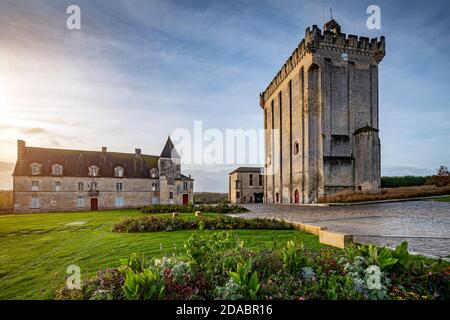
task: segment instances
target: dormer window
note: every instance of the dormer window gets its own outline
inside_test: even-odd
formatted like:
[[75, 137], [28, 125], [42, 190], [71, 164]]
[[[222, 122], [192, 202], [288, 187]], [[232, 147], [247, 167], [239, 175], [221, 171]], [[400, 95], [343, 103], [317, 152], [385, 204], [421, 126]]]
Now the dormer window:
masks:
[[37, 163], [33, 163], [32, 165], [31, 163], [31, 171], [32, 175], [37, 175], [41, 174], [41, 164]]
[[157, 178], [158, 176], [158, 169], [154, 168], [153, 167], [150, 171], [150, 174], [151, 178]]
[[57, 176], [61, 176], [63, 173], [63, 166], [58, 164], [54, 164], [52, 167], [52, 175]]
[[121, 167], [116, 167], [114, 170], [114, 176], [118, 178], [123, 178], [124, 176], [124, 169]]
[[90, 166], [89, 169], [89, 176], [93, 177], [97, 177], [99, 174], [99, 168], [96, 166]]

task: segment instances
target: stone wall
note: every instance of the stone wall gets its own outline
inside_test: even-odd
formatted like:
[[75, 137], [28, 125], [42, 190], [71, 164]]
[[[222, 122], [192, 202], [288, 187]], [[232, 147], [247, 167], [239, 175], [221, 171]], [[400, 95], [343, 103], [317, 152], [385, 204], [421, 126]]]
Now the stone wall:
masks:
[[[235, 172], [229, 175], [229, 199], [230, 203], [236, 204], [241, 203], [248, 203], [255, 202], [255, 193], [264, 193], [264, 176], [263, 179], [263, 185], [259, 185], [259, 178], [260, 174], [256, 172]], [[250, 174], [254, 175], [253, 176], [253, 185], [250, 185]], [[236, 181], [240, 181], [239, 187], [236, 187]], [[240, 196], [241, 197], [237, 198], [237, 193], [239, 192]]]
[[[23, 213], [59, 212], [72, 211], [87, 211], [91, 210], [91, 198], [98, 199], [98, 210], [116, 209], [125, 208], [134, 208], [153, 204], [156, 197], [158, 203], [168, 203], [168, 201], [163, 202], [160, 199], [168, 198], [165, 193], [157, 190], [153, 192], [152, 183], [160, 184], [158, 179], [102, 178], [95, 178], [94, 180], [97, 184], [98, 196], [90, 196], [88, 185], [92, 183], [92, 178], [64, 177], [47, 177], [37, 176], [31, 177], [19, 176], [13, 178], [14, 188], [14, 213]], [[175, 204], [182, 204], [182, 193], [188, 194], [189, 202], [193, 203], [193, 186], [191, 182], [188, 182], [189, 190], [183, 190], [183, 182], [178, 179], [173, 187]], [[34, 197], [39, 198], [40, 208], [36, 209], [31, 209], [31, 199]], [[39, 191], [32, 191], [32, 181], [37, 181], [39, 184]], [[61, 191], [55, 191], [55, 181], [61, 182]], [[116, 191], [116, 182], [122, 183], [122, 191]], [[84, 207], [78, 207], [79, 198], [84, 199]], [[78, 183], [83, 183], [83, 191], [78, 191]], [[117, 198], [123, 199], [123, 205], [117, 205]]]
[[[378, 64], [384, 56], [384, 37], [380, 41], [338, 33], [324, 32], [315, 26], [306, 30], [304, 39], [260, 97], [261, 105], [264, 109], [266, 134], [265, 195], [265, 202], [294, 203], [296, 189], [300, 194], [299, 203], [308, 203], [317, 201], [320, 196], [324, 194], [361, 185], [374, 187], [378, 182], [380, 173], [379, 156], [379, 140], [374, 138], [368, 146], [355, 145], [355, 131], [367, 125], [378, 131]], [[348, 60], [340, 59], [343, 52], [347, 53]], [[297, 141], [299, 145], [297, 153], [292, 152]]]

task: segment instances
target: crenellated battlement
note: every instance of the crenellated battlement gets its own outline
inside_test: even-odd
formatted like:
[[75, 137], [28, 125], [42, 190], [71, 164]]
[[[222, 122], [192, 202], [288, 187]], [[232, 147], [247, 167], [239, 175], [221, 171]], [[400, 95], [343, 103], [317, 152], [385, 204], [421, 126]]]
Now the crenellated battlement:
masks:
[[368, 37], [358, 36], [350, 34], [340, 33], [340, 26], [333, 20], [323, 26], [331, 28], [323, 31], [315, 25], [306, 28], [304, 38], [290, 56], [263, 93], [260, 94], [260, 105], [264, 108], [264, 103], [285, 79], [303, 58], [307, 54], [314, 54], [318, 49], [343, 52], [356, 55], [372, 56], [375, 60], [377, 64], [381, 62], [385, 54], [385, 39], [382, 35], [379, 40], [376, 38], [369, 39]]

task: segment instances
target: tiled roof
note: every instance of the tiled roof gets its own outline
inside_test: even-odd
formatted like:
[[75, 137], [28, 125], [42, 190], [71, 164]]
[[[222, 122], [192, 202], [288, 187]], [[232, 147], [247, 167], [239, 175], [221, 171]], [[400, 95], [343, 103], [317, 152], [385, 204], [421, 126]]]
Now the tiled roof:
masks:
[[59, 164], [63, 166], [63, 176], [80, 177], [88, 177], [89, 170], [89, 166], [94, 165], [99, 167], [99, 177], [114, 177], [114, 168], [120, 166], [124, 168], [124, 174], [126, 178], [150, 178], [150, 168], [158, 168], [158, 156], [148, 155], [137, 155], [134, 153], [125, 153], [94, 151], [84, 151], [43, 148], [29, 147], [25, 147], [25, 152], [22, 160], [17, 160], [13, 176], [31, 176], [31, 163], [37, 163], [41, 164], [41, 176], [52, 176], [52, 165]]
[[173, 144], [169, 136], [163, 149], [160, 156], [162, 158], [167, 158], [180, 159], [180, 157]]
[[180, 179], [183, 180], [188, 180], [192, 181], [195, 179], [192, 179], [192, 178], [182, 174], [180, 174]]
[[232, 174], [236, 172], [254, 172], [261, 173], [263, 172], [263, 168], [261, 167], [238, 167], [238, 168], [229, 173], [230, 174]]

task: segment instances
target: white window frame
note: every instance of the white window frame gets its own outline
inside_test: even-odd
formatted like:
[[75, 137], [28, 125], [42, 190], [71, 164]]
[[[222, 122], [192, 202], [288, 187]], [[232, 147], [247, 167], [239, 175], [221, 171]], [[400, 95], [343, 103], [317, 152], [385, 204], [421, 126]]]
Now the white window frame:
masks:
[[[84, 190], [84, 183], [82, 182], [78, 182], [77, 186], [78, 192], [83, 192]], [[81, 189], [80, 187], [81, 185]]]
[[54, 181], [54, 191], [56, 192], [60, 192], [62, 190], [61, 181]]
[[122, 192], [123, 190], [123, 183], [121, 182], [116, 182], [116, 191], [118, 192]]
[[[38, 163], [32, 163], [31, 166], [31, 174], [34, 175], [40, 175], [41, 173], [42, 165]], [[38, 170], [35, 170], [36, 169]]]
[[158, 183], [152, 183], [152, 190], [153, 192], [157, 192], [159, 188], [158, 187]]
[[31, 209], [37, 209], [41, 208], [40, 203], [40, 198], [36, 197], [32, 197], [31, 199], [30, 206]]
[[186, 191], [188, 190], [188, 183], [189, 182], [185, 181], [183, 183], [183, 190]]
[[119, 198], [115, 198], [115, 207], [124, 207], [124, 198], [122, 197], [117, 197]]
[[63, 174], [63, 166], [59, 164], [56, 164], [52, 165], [52, 175], [57, 176], [62, 176]]
[[99, 167], [93, 165], [89, 167], [89, 176], [94, 177], [98, 177], [99, 175]]
[[78, 197], [77, 200], [77, 208], [85, 208], [86, 204], [85, 198], [81, 197]]
[[123, 178], [124, 176], [124, 168], [120, 166], [114, 168], [114, 176], [117, 178]]
[[39, 191], [40, 184], [39, 181], [32, 181], [31, 191]]
[[150, 174], [151, 178], [157, 178], [158, 176], [158, 170], [156, 168], [152, 168], [151, 170], [150, 168]]

